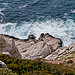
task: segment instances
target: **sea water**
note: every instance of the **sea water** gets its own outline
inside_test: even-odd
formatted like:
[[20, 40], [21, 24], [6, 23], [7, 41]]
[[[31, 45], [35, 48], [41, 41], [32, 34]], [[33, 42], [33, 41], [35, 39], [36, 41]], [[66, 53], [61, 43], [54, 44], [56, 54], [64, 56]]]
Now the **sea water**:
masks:
[[63, 41], [63, 45], [67, 46], [68, 45], [73, 42], [75, 42], [75, 1], [73, 0], [0, 0], [0, 34], [5, 34], [16, 37], [22, 39], [26, 39], [30, 33], [31, 34], [32, 34], [36, 36], [36, 39], [38, 39], [38, 37], [39, 37], [41, 33], [49, 33], [54, 36], [54, 37], [59, 38]]

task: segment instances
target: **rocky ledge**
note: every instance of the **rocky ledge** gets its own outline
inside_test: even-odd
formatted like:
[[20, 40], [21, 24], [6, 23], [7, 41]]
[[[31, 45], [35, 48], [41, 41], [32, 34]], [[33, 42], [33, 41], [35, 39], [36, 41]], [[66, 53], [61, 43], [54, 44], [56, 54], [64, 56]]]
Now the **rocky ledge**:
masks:
[[19, 39], [11, 36], [1, 34], [0, 37], [0, 54], [7, 54], [14, 57], [21, 59], [21, 58], [24, 59], [32, 59], [33, 60], [37, 58], [43, 58], [47, 60], [53, 60], [60, 59], [64, 58], [64, 57], [69, 55], [70, 54], [72, 53], [70, 52], [74, 52], [75, 48], [75, 43], [72, 43], [70, 46], [66, 47], [62, 47], [62, 43], [61, 39], [53, 37], [53, 36], [47, 33], [46, 34], [42, 33], [38, 39], [37, 41], [36, 38], [34, 35], [30, 35], [29, 34], [28, 39], [22, 40]]

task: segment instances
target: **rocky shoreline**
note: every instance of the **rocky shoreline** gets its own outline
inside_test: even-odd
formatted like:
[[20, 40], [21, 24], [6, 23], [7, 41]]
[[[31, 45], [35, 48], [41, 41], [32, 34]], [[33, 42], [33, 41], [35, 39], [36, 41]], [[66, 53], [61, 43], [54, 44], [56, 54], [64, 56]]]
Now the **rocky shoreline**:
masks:
[[41, 58], [47, 60], [64, 60], [65, 58], [74, 56], [75, 48], [75, 42], [71, 44], [67, 47], [62, 47], [62, 42], [60, 38], [56, 38], [51, 35], [48, 33], [44, 34], [43, 32], [38, 39], [37, 41], [36, 38], [34, 35], [30, 35], [29, 34], [28, 39], [21, 40], [18, 38], [17, 38], [7, 35], [0, 34], [0, 54], [7, 54], [16, 58], [23, 59], [29, 59], [33, 60], [39, 58]]

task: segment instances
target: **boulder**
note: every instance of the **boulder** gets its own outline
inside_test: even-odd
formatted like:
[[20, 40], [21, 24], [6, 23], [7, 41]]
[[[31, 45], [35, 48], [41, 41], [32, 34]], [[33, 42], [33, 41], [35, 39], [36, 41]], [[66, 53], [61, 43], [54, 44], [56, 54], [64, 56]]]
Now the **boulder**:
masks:
[[10, 56], [12, 55], [8, 52], [3, 52], [0, 54], [5, 54]]
[[43, 41], [44, 36], [45, 37], [43, 32], [38, 39], [38, 41]]
[[0, 68], [7, 68], [7, 66], [4, 62], [0, 61]]
[[28, 37], [28, 41], [30, 39], [35, 40], [36, 37], [33, 35], [29, 35]]

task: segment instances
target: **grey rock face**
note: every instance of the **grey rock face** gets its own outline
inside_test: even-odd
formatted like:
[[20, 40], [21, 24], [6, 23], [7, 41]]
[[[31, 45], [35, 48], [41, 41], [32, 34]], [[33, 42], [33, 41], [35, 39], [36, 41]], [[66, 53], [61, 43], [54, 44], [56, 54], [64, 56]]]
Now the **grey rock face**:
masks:
[[21, 58], [21, 56], [19, 52], [18, 51], [18, 50], [15, 45], [13, 38], [10, 38], [6, 36], [2, 35], [0, 35], [0, 53], [2, 54], [6, 54], [17, 58]]
[[48, 60], [63, 60], [68, 57], [74, 57], [75, 53], [74, 55], [75, 51], [75, 42], [71, 44], [67, 47], [62, 47], [58, 49], [54, 52], [49, 55], [44, 59]]
[[37, 41], [35, 38], [37, 38], [33, 35], [29, 35], [28, 38], [29, 39], [24, 40], [20, 40], [13, 37], [8, 36], [4, 35], [0, 35], [1, 36], [0, 39], [1, 40], [0, 43], [1, 43], [0, 46], [0, 52], [4, 53], [2, 54], [7, 54], [13, 56], [17, 58], [21, 58], [22, 57], [24, 59], [33, 59], [31, 60], [38, 58], [44, 58], [51, 54], [52, 52], [56, 51], [56, 49], [60, 48], [62, 44], [62, 41], [58, 38], [56, 38], [52, 36], [47, 33], [46, 34], [42, 33]]
[[56, 38], [52, 36], [47, 33], [47, 34], [42, 33], [37, 41], [35, 38], [35, 36], [30, 35], [26, 41], [19, 40], [15, 40], [15, 44], [23, 59], [33, 59], [31, 60], [38, 58], [44, 58], [53, 52], [57, 50], [56, 49], [60, 48], [62, 44], [62, 41], [58, 38]]
[[33, 60], [39, 58], [43, 58], [47, 60], [60, 60], [65, 58], [66, 57], [74, 55], [71, 53], [75, 51], [75, 43], [70, 44], [68, 47], [62, 47], [62, 41], [58, 38], [56, 38], [51, 35], [47, 33], [46, 34], [42, 33], [38, 39], [39, 40], [34, 39], [37, 38], [33, 35], [29, 35], [28, 38], [29, 39], [23, 40], [22, 40], [12, 37], [5, 35], [0, 35], [0, 54], [7, 54], [14, 57], [21, 59], [21, 58], [24, 59], [32, 59]]

